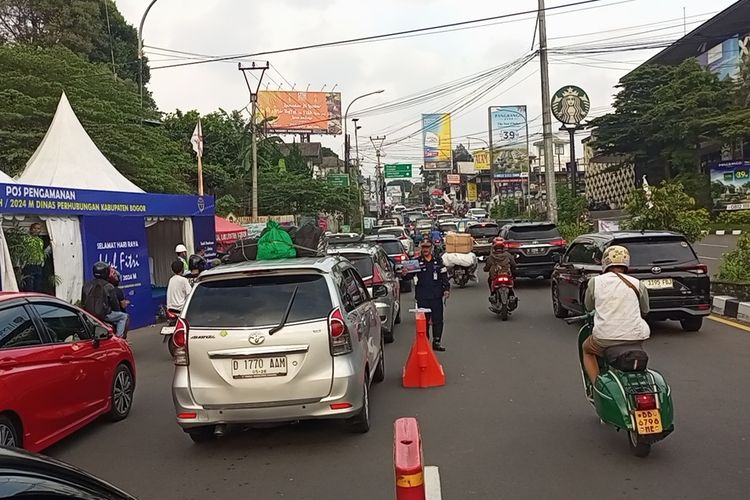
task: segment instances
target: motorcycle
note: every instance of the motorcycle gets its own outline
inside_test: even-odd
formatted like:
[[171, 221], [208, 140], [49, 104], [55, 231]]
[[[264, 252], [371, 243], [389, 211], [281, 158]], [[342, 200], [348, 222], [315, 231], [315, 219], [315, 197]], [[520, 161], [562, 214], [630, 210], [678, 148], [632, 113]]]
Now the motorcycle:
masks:
[[174, 357], [176, 347], [172, 341], [173, 336], [176, 324], [180, 314], [179, 312], [166, 309], [165, 316], [167, 320], [167, 326], [161, 328], [162, 341], [167, 344], [168, 349], [171, 356]]
[[513, 292], [514, 281], [512, 276], [508, 274], [499, 274], [494, 277], [492, 281], [490, 300], [492, 304], [490, 310], [501, 317], [503, 321], [507, 320], [511, 312], [517, 308], [518, 304], [518, 299]]
[[471, 279], [473, 275], [474, 270], [472, 268], [461, 266], [456, 265], [450, 268], [451, 273], [450, 276], [453, 280], [456, 285], [460, 288], [464, 288]]
[[630, 449], [638, 457], [647, 457], [653, 444], [664, 439], [674, 430], [671, 390], [665, 379], [659, 372], [647, 368], [648, 357], [640, 343], [611, 347], [605, 351], [605, 359], [598, 358], [600, 374], [593, 388], [584, 370], [582, 344], [591, 334], [593, 326], [593, 314], [565, 319], [568, 324], [583, 322], [578, 335], [578, 345], [579, 359], [585, 392], [589, 401], [594, 407], [601, 422], [627, 432]]

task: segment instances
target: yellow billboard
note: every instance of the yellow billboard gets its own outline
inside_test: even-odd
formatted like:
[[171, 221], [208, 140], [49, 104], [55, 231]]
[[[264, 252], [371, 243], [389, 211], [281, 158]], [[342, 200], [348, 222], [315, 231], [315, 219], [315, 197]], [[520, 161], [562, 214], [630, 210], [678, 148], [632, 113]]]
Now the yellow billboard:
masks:
[[476, 202], [477, 200], [477, 185], [474, 183], [467, 183], [467, 201], [472, 202]]
[[488, 149], [482, 149], [473, 152], [474, 163], [475, 165], [475, 170], [479, 171], [488, 170], [490, 169], [490, 157]]

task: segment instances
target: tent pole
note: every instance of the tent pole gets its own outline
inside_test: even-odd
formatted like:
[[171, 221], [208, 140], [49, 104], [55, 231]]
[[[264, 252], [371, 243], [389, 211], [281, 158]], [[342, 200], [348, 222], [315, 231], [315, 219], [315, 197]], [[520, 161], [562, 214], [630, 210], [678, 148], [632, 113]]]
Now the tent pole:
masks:
[[198, 180], [198, 195], [203, 197], [204, 193], [203, 174], [202, 160], [202, 156], [200, 153], [197, 157], [198, 161], [198, 168], [197, 172]]

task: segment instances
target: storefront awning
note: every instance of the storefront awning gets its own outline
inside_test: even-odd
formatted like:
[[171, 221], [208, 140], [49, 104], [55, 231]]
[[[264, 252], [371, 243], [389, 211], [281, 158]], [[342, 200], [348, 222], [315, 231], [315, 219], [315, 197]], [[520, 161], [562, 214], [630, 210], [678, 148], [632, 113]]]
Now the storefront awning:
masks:
[[225, 247], [246, 236], [247, 234], [247, 229], [240, 225], [231, 222], [224, 218], [215, 215], [215, 226], [216, 240], [219, 245]]

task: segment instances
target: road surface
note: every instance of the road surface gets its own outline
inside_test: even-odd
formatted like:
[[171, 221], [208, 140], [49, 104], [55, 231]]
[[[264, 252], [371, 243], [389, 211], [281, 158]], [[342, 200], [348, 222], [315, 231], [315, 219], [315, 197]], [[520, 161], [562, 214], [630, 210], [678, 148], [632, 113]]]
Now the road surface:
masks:
[[710, 275], [713, 276], [717, 274], [719, 270], [721, 262], [722, 254], [732, 251], [736, 247], [738, 236], [728, 235], [708, 235], [693, 245], [695, 252], [698, 254], [700, 261], [708, 266]]
[[[750, 490], [750, 391], [747, 386], [750, 369], [750, 333], [708, 319], [700, 333], [684, 333], [673, 323], [662, 323], [647, 346], [651, 356], [650, 365], [661, 370], [672, 386], [676, 415], [676, 431], [665, 441], [656, 445], [646, 460], [630, 455], [625, 434], [601, 425], [583, 395], [575, 350], [576, 328], [552, 317], [548, 282], [522, 282], [519, 286], [520, 308], [506, 324], [487, 311], [485, 279], [454, 293], [448, 303], [445, 343], [448, 351], [440, 355], [447, 374], [448, 386], [428, 390], [402, 389], [399, 375], [414, 333], [414, 321], [406, 313], [395, 343], [387, 346], [387, 380], [372, 390], [373, 429], [366, 435], [350, 435], [335, 423], [319, 422], [234, 433], [217, 442], [197, 446], [175, 425], [170, 393], [171, 363], [155, 329], [142, 330], [131, 335], [137, 360], [138, 382], [133, 412], [127, 420], [116, 424], [97, 423], [47, 450], [48, 455], [76, 464], [144, 499], [348, 499], [393, 499], [392, 424], [400, 416], [417, 416], [421, 424], [426, 462], [440, 467], [444, 499], [636, 498], [653, 499], [746, 499]], [[403, 308], [410, 307], [411, 294], [402, 297]]]

